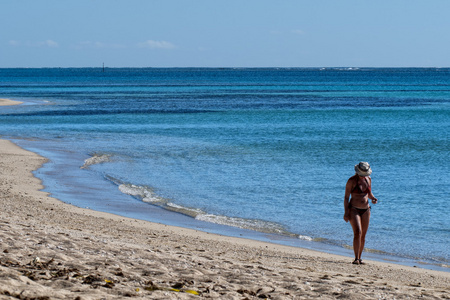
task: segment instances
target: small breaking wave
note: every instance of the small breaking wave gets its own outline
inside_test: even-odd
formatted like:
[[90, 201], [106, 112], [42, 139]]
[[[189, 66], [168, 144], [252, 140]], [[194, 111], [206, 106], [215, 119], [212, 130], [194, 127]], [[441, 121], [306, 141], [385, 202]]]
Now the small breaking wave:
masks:
[[[162, 206], [168, 203], [168, 200], [159, 196], [149, 187], [123, 183], [119, 183], [118, 185], [119, 191], [120, 191], [125, 194], [135, 197], [145, 202], [153, 204]], [[116, 181], [112, 181], [117, 183], [117, 179]]]
[[118, 186], [119, 191], [125, 194], [136, 198], [144, 202], [158, 206], [167, 210], [183, 214], [191, 217], [200, 221], [229, 226], [266, 233], [295, 237], [309, 241], [313, 239], [306, 236], [300, 236], [287, 231], [285, 227], [278, 223], [256, 219], [249, 219], [210, 214], [200, 209], [188, 207], [174, 203], [169, 199], [159, 196], [152, 187], [136, 185], [124, 182], [119, 179], [109, 176], [105, 176], [108, 180], [114, 183]]
[[93, 154], [92, 157], [89, 158], [85, 160], [83, 166], [79, 167], [82, 169], [85, 169], [92, 165], [99, 164], [110, 161], [112, 156], [111, 154], [104, 154], [98, 153], [100, 154], [95, 153], [97, 154]]
[[297, 237], [302, 240], [309, 241], [313, 241], [313, 238], [309, 236], [302, 235], [298, 235]]
[[166, 209], [167, 208], [169, 210], [180, 213], [184, 214], [197, 219], [198, 216], [204, 214], [205, 212], [199, 209], [194, 208], [190, 208], [186, 207], [176, 204], [169, 202], [168, 201]]
[[255, 219], [247, 219], [235, 217], [230, 217], [221, 215], [207, 214], [200, 214], [196, 216], [197, 221], [198, 220], [209, 222], [217, 224], [230, 226], [262, 232], [267, 233], [286, 235], [292, 235], [281, 225], [277, 223]]

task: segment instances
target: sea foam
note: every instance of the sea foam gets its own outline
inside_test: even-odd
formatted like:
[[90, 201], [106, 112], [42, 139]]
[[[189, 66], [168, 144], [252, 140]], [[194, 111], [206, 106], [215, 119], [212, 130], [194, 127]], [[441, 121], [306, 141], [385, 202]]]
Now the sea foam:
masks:
[[112, 156], [111, 154], [93, 154], [92, 157], [89, 158], [85, 160], [83, 165], [79, 168], [84, 169], [85, 169], [92, 165], [98, 164], [110, 161], [110, 160]]

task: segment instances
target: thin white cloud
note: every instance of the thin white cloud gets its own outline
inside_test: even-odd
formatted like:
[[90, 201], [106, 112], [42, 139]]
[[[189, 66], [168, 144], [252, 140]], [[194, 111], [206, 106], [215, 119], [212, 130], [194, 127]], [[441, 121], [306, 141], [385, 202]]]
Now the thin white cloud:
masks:
[[303, 30], [299, 29], [294, 29], [296, 30], [291, 30], [291, 33], [299, 35], [304, 35], [305, 33]]
[[15, 40], [11, 40], [7, 43], [11, 46], [18, 47], [18, 46], [29, 47], [47, 47], [54, 48], [59, 47], [59, 44], [55, 41], [49, 39], [49, 40], [33, 42], [29, 41], [23, 42]]
[[43, 46], [50, 47], [54, 48], [52, 47], [59, 47], [59, 44], [56, 42], [52, 40], [47, 40], [43, 42], [41, 42], [42, 47]]
[[20, 42], [16, 40], [11, 40], [7, 43], [11, 46], [20, 46]]
[[175, 48], [175, 45], [169, 42], [165, 41], [158, 41], [152, 40], [148, 40], [146, 41], [137, 45], [142, 48], [157, 49], [171, 49]]
[[80, 42], [74, 46], [77, 49], [95, 48], [99, 49], [100, 48], [119, 49], [121, 48], [125, 48], [127, 47], [121, 44], [111, 43], [106, 43], [98, 41], [82, 41], [84, 42]]

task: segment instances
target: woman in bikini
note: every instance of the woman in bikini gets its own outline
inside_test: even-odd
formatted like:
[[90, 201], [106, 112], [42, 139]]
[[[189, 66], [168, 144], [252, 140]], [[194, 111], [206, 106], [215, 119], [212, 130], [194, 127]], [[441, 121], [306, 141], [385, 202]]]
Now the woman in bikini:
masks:
[[366, 162], [360, 162], [355, 168], [356, 174], [347, 181], [345, 192], [344, 206], [345, 210], [344, 219], [346, 222], [350, 221], [354, 234], [353, 245], [355, 257], [353, 264], [365, 264], [361, 259], [361, 255], [364, 248], [366, 234], [369, 226], [370, 216], [371, 212], [370, 211], [369, 199], [371, 199], [373, 204], [377, 204], [378, 200], [373, 194], [371, 188], [371, 180], [370, 175], [372, 171], [369, 164]]

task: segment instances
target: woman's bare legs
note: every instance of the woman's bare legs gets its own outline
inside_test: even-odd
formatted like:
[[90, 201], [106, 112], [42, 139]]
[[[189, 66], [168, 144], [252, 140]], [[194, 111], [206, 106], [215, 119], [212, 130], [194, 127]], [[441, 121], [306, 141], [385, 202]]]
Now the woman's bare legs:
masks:
[[371, 213], [369, 208], [361, 217], [361, 221], [362, 231], [360, 247], [359, 256], [360, 264], [361, 262], [361, 256], [365, 246], [365, 240], [366, 234], [368, 230], [369, 226], [370, 218]]
[[354, 234], [353, 245], [354, 252], [355, 256], [355, 262], [361, 262], [361, 258], [362, 252], [364, 248], [365, 242], [365, 237], [369, 226], [370, 218], [370, 209], [361, 215], [358, 212], [355, 208], [350, 208], [350, 222], [352, 226]]

